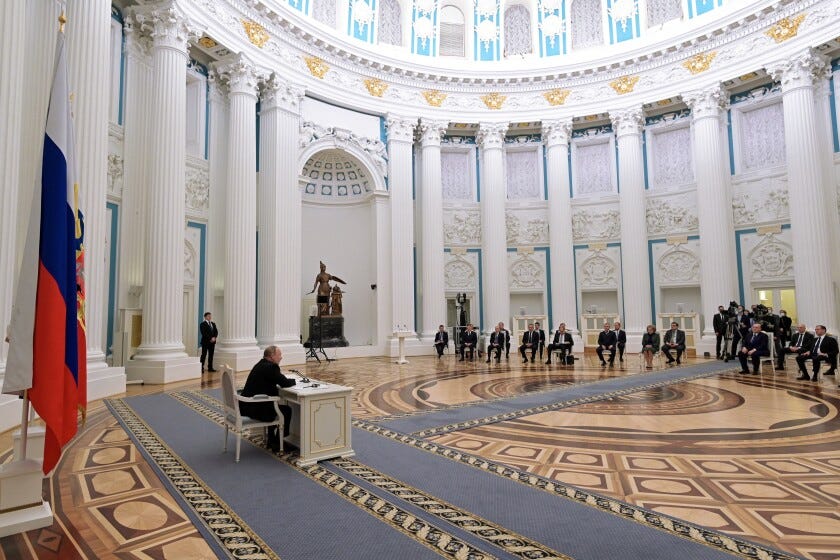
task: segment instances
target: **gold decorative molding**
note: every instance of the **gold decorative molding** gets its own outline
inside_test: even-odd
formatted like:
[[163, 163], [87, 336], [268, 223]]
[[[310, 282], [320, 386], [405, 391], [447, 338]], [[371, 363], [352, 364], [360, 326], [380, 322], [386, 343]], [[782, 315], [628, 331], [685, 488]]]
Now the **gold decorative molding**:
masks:
[[314, 56], [308, 56], [303, 58], [311, 74], [317, 78], [323, 79], [330, 68], [321, 58]]
[[623, 76], [609, 83], [609, 85], [616, 91], [617, 94], [621, 95], [631, 93], [639, 80], [639, 76]]
[[744, 81], [748, 81], [753, 79], [757, 77], [759, 75], [755, 72], [751, 72], [746, 74], [739, 77], [739, 80]]
[[783, 42], [797, 35], [799, 26], [805, 18], [805, 13], [797, 15], [793, 18], [784, 18], [769, 28], [770, 29], [765, 33], [777, 43]]
[[704, 72], [709, 69], [718, 52], [712, 51], [707, 53], [701, 53], [686, 60], [682, 65], [693, 75], [694, 75]]
[[557, 88], [559, 89], [554, 89], [544, 92], [543, 95], [547, 102], [552, 106], [563, 105], [571, 92], [570, 90]]
[[262, 48], [270, 38], [269, 34], [266, 31], [260, 24], [252, 20], [248, 20], [242, 19], [241, 22], [248, 38], [250, 42], [259, 48]]
[[448, 95], [438, 90], [426, 90], [422, 92], [422, 94], [426, 101], [430, 106], [436, 107], [440, 107]]
[[587, 245], [588, 250], [595, 252], [604, 251], [607, 249], [607, 244], [604, 242], [597, 242], [595, 243], [591, 243]]
[[782, 228], [781, 224], [773, 224], [775, 225], [764, 226], [758, 227], [756, 231], [757, 235], [761, 235], [782, 234]]
[[591, 122], [596, 120], [600, 117], [597, 115], [588, 115], [583, 118], [583, 120], [587, 122]]
[[672, 98], [668, 98], [666, 99], [660, 100], [656, 102], [656, 105], [662, 107], [667, 106], [673, 103], [673, 99]]
[[376, 97], [382, 97], [385, 92], [388, 88], [389, 84], [381, 80], [374, 78], [369, 78], [364, 80], [364, 84], [370, 95]]
[[481, 96], [481, 99], [488, 108], [492, 110], [497, 110], [501, 109], [507, 98], [507, 96], [494, 92]]
[[671, 236], [666, 238], [666, 243], [673, 246], [675, 245], [688, 244], [688, 236], [682, 235], [684, 236]]
[[203, 47], [209, 49], [214, 48], [218, 45], [216, 41], [211, 38], [207, 36], [203, 36], [198, 40], [198, 44]]

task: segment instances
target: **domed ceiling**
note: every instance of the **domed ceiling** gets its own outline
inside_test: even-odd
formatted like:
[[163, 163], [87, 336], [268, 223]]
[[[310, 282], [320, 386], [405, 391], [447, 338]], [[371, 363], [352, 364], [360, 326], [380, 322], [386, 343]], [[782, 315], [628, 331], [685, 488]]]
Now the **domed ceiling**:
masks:
[[357, 201], [366, 198], [374, 189], [373, 184], [366, 170], [356, 158], [344, 151], [336, 149], [328, 149], [315, 153], [306, 163], [301, 174], [302, 179], [306, 181], [303, 190], [304, 199], [339, 202]]

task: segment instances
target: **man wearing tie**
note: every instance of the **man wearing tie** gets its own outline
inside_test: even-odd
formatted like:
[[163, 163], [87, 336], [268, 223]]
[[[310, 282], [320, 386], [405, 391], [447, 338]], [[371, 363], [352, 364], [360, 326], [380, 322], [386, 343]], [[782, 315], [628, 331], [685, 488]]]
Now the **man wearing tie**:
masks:
[[741, 364], [741, 369], [740, 373], [745, 374], [749, 373], [747, 364], [748, 360], [752, 361], [754, 375], [759, 374], [761, 357], [770, 356], [769, 339], [766, 334], [762, 331], [760, 323], [754, 323], [751, 329], [752, 333], [745, 338], [740, 352], [738, 356]]
[[807, 371], [805, 370], [804, 363], [799, 362], [798, 357], [805, 352], [810, 350], [813, 346], [814, 338], [813, 334], [807, 331], [805, 324], [799, 324], [796, 331], [791, 335], [789, 347], [783, 347], [781, 352], [778, 357], [777, 369], [785, 370], [785, 358], [787, 354], [796, 354], [800, 372], [807, 377]]
[[205, 359], [207, 359], [208, 371], [213, 372], [217, 371], [213, 367], [213, 361], [214, 351], [218, 334], [218, 330], [214, 322], [212, 322], [212, 316], [210, 312], [204, 313], [204, 320], [200, 325], [200, 333], [201, 337], [200, 344], [202, 349], [201, 356], [202, 372], [204, 372]]
[[722, 345], [726, 332], [728, 319], [728, 315], [723, 305], [718, 306], [718, 312], [713, 319], [713, 327], [716, 338], [716, 359], [723, 359], [724, 357], [721, 351]]
[[487, 352], [487, 358], [486, 363], [490, 363], [491, 359], [491, 355], [494, 350], [496, 351], [496, 362], [499, 364], [502, 350], [505, 344], [505, 335], [498, 324], [490, 336]]
[[608, 365], [603, 356], [603, 353], [606, 349], [610, 354], [609, 365], [613, 367], [616, 350], [616, 341], [617, 343], [616, 333], [610, 329], [610, 324], [605, 322], [603, 331], [599, 334], [596, 352], [600, 360], [602, 368]]
[[435, 334], [434, 345], [436, 349], [439, 360], [442, 355], [444, 350], [448, 345], [448, 333], [445, 329], [444, 325], [439, 325], [439, 331]]
[[[801, 373], [797, 380], [810, 380], [814, 382], [818, 382], [818, 375], [821, 362], [825, 361], [829, 363], [830, 369], [824, 375], [835, 375], [835, 371], [837, 366], [838, 346], [837, 340], [833, 337], [826, 335], [826, 327], [818, 324], [815, 328], [815, 339], [812, 348], [808, 351], [802, 353], [796, 359], [799, 365]], [[810, 358], [813, 362], [813, 377], [809, 378], [804, 367], [804, 361]]]
[[510, 333], [505, 327], [504, 322], [498, 322], [498, 326], [500, 330], [504, 335], [505, 344], [504, 346], [506, 358], [507, 359], [509, 358], [510, 346]]
[[664, 340], [661, 350], [667, 359], [668, 364], [673, 363], [674, 359], [671, 355], [671, 351], [676, 350], [677, 354], [676, 359], [678, 366], [681, 362], [681, 358], [682, 354], [685, 350], [685, 332], [679, 329], [678, 323], [672, 321], [671, 325], [671, 329], [665, 333]]
[[460, 354], [461, 356], [460, 361], [464, 361], [465, 350], [469, 354], [470, 360], [474, 359], [475, 350], [477, 343], [477, 334], [473, 331], [474, 327], [472, 323], [467, 325], [466, 330], [462, 336]]
[[624, 362], [623, 361], [624, 350], [626, 345], [626, 332], [621, 327], [621, 322], [614, 322], [614, 331], [616, 335], [616, 349], [617, 347], [620, 362]]
[[539, 348], [540, 358], [542, 361], [544, 349], [546, 337], [545, 332], [541, 327], [540, 322], [535, 322], [535, 331], [539, 338]]
[[570, 355], [573, 344], [573, 339], [570, 333], [566, 332], [566, 327], [565, 323], [561, 323], [555, 332], [553, 341], [547, 348], [548, 360], [544, 363], [551, 364], [551, 360], [552, 352], [559, 351], [560, 355], [560, 364], [565, 365], [566, 363], [567, 355]]
[[539, 345], [539, 335], [534, 329], [534, 324], [528, 324], [528, 330], [523, 334], [522, 345], [518, 348], [523, 358], [523, 363], [527, 363], [528, 359], [526, 356], [526, 350], [530, 350], [531, 354], [531, 362], [533, 363], [535, 358], [536, 352]]

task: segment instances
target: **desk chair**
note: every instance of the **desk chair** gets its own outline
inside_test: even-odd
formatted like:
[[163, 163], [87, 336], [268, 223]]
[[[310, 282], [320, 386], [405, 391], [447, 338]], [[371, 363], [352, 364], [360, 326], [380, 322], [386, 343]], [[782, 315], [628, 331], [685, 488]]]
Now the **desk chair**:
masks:
[[[256, 395], [252, 397], [243, 397], [235, 391], [234, 374], [230, 366], [225, 365], [221, 366], [221, 373], [225, 435], [223, 451], [227, 452], [228, 432], [232, 430], [236, 437], [236, 445], [235, 462], [239, 463], [241, 438], [242, 430], [262, 427], [264, 431], [271, 426], [277, 426], [280, 436], [280, 450], [283, 450], [283, 430], [284, 416], [277, 404], [283, 400], [279, 397], [271, 397], [267, 395]], [[241, 416], [239, 408], [239, 402], [272, 402], [277, 414], [276, 420], [265, 422]]]

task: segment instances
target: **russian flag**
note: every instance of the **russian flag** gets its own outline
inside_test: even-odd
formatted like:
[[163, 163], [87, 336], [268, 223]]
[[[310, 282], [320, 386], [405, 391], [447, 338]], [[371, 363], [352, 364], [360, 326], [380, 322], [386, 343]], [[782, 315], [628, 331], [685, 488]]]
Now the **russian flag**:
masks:
[[81, 215], [78, 210], [75, 177], [73, 131], [63, 33], [59, 33], [45, 134], [41, 186], [35, 188], [25, 247], [12, 315], [9, 354], [2, 393], [19, 394], [27, 390], [29, 399], [46, 426], [43, 471], [48, 474], [59, 461], [62, 447], [76, 435], [79, 411], [84, 418], [87, 403], [86, 386], [86, 352], [84, 326], [84, 300], [82, 232]]

